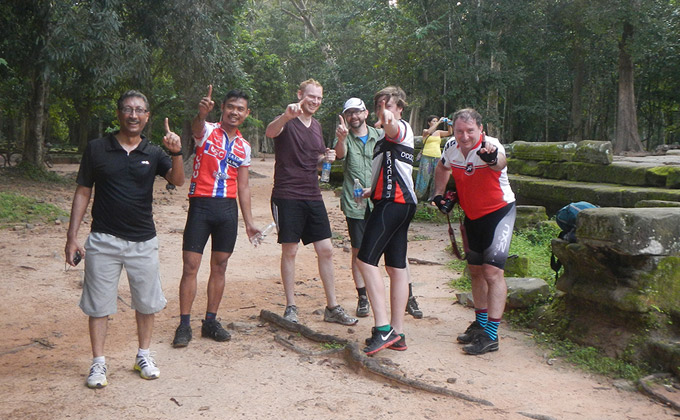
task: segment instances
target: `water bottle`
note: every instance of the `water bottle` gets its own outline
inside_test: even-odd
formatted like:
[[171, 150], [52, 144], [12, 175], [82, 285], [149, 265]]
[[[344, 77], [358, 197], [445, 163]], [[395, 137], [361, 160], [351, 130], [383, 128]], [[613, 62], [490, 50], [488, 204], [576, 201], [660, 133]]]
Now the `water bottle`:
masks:
[[358, 208], [362, 209], [365, 208], [365, 201], [363, 197], [363, 188], [359, 180], [360, 179], [354, 179], [354, 199], [356, 203]]
[[261, 244], [266, 236], [276, 227], [276, 222], [272, 222], [264, 228], [260, 233], [250, 238], [251, 243], [256, 247]]
[[328, 183], [330, 180], [331, 164], [328, 160], [324, 159], [322, 166], [322, 171], [320, 181], [323, 182]]

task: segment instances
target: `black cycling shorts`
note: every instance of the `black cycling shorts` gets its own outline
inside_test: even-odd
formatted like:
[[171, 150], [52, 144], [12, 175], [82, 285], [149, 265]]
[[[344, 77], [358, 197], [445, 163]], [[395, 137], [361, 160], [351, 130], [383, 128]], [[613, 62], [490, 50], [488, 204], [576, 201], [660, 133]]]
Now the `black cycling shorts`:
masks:
[[277, 226], [278, 234], [278, 243], [298, 243], [301, 239], [304, 245], [326, 239], [331, 238], [331, 231], [330, 224], [325, 206], [323, 201], [298, 200], [288, 199], [271, 198], [271, 202], [272, 214]]
[[502, 208], [475, 220], [471, 220], [466, 217], [464, 222], [468, 245], [468, 250], [466, 254], [466, 259], [469, 265], [478, 265], [489, 264], [501, 269], [504, 269], [508, 254], [513, 231], [516, 214], [516, 209], [515, 202], [508, 204]]
[[232, 198], [190, 197], [190, 204], [183, 236], [183, 250], [202, 254], [208, 238], [212, 236], [212, 252], [232, 253], [236, 242], [238, 227], [238, 212], [236, 199]]
[[416, 210], [416, 204], [403, 204], [390, 201], [379, 201], [375, 206], [367, 221], [363, 238], [357, 259], [374, 266], [378, 266], [380, 258], [384, 253], [386, 266], [401, 269], [406, 268], [408, 229]]

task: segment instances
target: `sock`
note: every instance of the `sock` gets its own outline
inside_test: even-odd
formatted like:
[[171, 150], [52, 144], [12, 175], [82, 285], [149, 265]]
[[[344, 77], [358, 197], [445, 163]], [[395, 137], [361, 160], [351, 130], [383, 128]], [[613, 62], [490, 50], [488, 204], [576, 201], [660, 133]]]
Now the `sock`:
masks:
[[488, 315], [487, 310], [488, 309], [485, 308], [481, 309], [475, 309], [475, 312], [476, 320], [483, 329], [486, 325], [488, 320]]
[[99, 356], [97, 357], [93, 357], [93, 364], [96, 363], [105, 364], [105, 356]]
[[191, 315], [189, 314], [183, 315], [185, 314], [181, 314], [180, 317], [180, 325], [190, 326], [190, 321]]
[[413, 297], [412, 287], [412, 283], [409, 283], [409, 298]]
[[137, 356], [149, 356], [150, 352], [151, 351], [147, 348], [148, 349], [143, 349], [139, 348], [138, 351]]
[[367, 297], [366, 287], [361, 287], [363, 288], [357, 288], [358, 297]]
[[493, 340], [497, 340], [498, 334], [498, 328], [500, 323], [500, 319], [489, 318], [487, 323], [484, 329], [488, 336]]
[[206, 312], [205, 320], [208, 321], [217, 319], [216, 318], [216, 313], [212, 312]]
[[377, 331], [384, 332], [389, 332], [392, 328], [390, 324], [388, 324], [381, 326], [377, 326], [376, 329]]

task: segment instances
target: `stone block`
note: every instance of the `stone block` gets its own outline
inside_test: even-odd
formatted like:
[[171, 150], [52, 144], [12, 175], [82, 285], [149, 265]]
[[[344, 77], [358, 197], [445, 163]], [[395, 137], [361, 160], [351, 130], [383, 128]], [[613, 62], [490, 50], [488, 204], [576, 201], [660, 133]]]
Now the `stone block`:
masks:
[[680, 188], [680, 168], [676, 167], [672, 167], [667, 176], [666, 181], [666, 187], [676, 189]]
[[571, 161], [577, 147], [577, 143], [571, 142], [534, 142], [516, 141], [512, 143], [512, 157], [516, 159], [557, 162], [564, 161]]
[[623, 255], [680, 255], [680, 208], [672, 208], [608, 208], [588, 209], [580, 212], [577, 220], [576, 235], [581, 242], [591, 247], [604, 247]]
[[540, 222], [548, 220], [547, 212], [544, 206], [519, 205], [515, 208], [517, 209], [514, 231], [533, 228]]
[[610, 141], [583, 140], [577, 143], [577, 146], [572, 159], [575, 161], [589, 163], [604, 165], [610, 165], [613, 161], [613, 149]]
[[515, 255], [512, 255], [507, 259], [505, 267], [505, 272], [506, 276], [517, 277], [523, 277], [528, 275], [529, 267], [529, 260], [527, 257], [523, 257]]
[[675, 201], [653, 200], [641, 200], [635, 203], [635, 208], [643, 208], [664, 207], [680, 207], [680, 202]]
[[544, 280], [537, 278], [506, 277], [506, 281], [508, 286], [508, 294], [505, 306], [509, 309], [525, 308], [544, 301], [550, 296], [550, 289], [548, 285]]

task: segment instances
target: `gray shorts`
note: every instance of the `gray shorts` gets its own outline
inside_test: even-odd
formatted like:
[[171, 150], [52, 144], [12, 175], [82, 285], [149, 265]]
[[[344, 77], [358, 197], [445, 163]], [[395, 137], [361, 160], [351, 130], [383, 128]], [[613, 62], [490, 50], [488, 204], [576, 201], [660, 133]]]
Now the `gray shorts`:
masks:
[[143, 242], [131, 242], [106, 233], [91, 232], [85, 243], [86, 256], [84, 260], [85, 266], [85, 275], [82, 294], [79, 306], [86, 315], [94, 317], [108, 316], [117, 312], [118, 285], [123, 267], [127, 274], [132, 299], [131, 305], [134, 310], [144, 314], [152, 314], [160, 311], [166, 306], [167, 302], [163, 294], [160, 280], [157, 237]]

